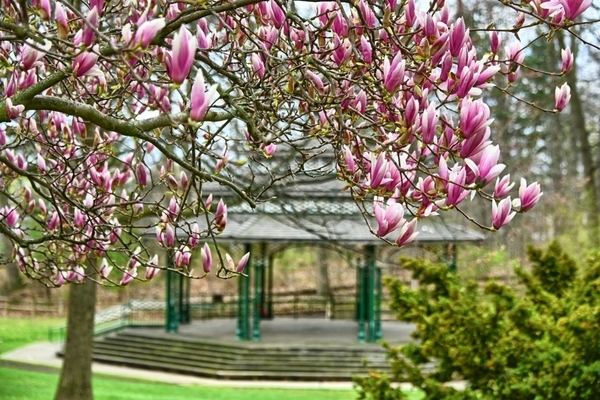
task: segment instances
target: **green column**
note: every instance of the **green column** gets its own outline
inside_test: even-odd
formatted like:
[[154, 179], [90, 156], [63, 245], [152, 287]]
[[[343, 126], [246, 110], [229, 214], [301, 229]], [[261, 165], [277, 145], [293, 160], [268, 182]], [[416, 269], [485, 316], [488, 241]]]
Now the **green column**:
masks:
[[456, 272], [457, 268], [457, 245], [454, 243], [450, 243], [447, 248], [448, 260], [448, 267], [450, 271], [455, 272]]
[[382, 339], [381, 320], [381, 311], [382, 291], [381, 268], [375, 268], [375, 283], [376, 287], [375, 300], [375, 328], [374, 337], [376, 341]]
[[266, 295], [267, 309], [266, 318], [273, 319], [273, 257], [271, 254], [268, 259], [267, 270], [268, 271], [266, 275], [268, 276], [267, 291]]
[[376, 293], [377, 289], [376, 280], [375, 251], [375, 245], [365, 245], [366, 261], [366, 285], [365, 283], [366, 291], [366, 299], [365, 303], [366, 307], [366, 316], [368, 328], [366, 341], [371, 343], [376, 341]]
[[368, 325], [367, 342], [375, 342], [374, 332], [375, 334], [375, 310], [374, 306], [375, 302], [375, 277], [374, 254], [374, 246], [370, 245], [366, 246], [367, 258], [367, 295], [367, 317]]
[[182, 274], [178, 274], [179, 284], [179, 322], [183, 324], [190, 324], [190, 279], [186, 278]]
[[363, 343], [365, 342], [365, 318], [366, 306], [365, 304], [366, 300], [366, 286], [365, 277], [366, 267], [358, 265], [357, 270], [357, 309], [358, 331], [358, 342]]
[[[252, 256], [251, 256], [245, 269], [246, 273], [249, 277], [241, 276], [237, 277], [238, 281], [238, 316], [236, 334], [236, 338], [239, 340], [250, 340], [250, 328], [249, 324], [250, 312], [250, 279], [252, 267]], [[246, 252], [252, 251], [250, 244], [246, 244], [245, 248]]]
[[262, 289], [263, 279], [264, 265], [260, 263], [257, 263], [253, 265], [254, 271], [254, 284], [253, 319], [253, 323], [252, 340], [259, 341], [261, 337], [260, 322], [261, 321], [262, 307], [263, 287]]
[[[177, 278], [178, 273], [171, 271], [167, 271], [166, 276], [166, 307], [165, 311], [166, 319], [165, 326], [166, 332], [173, 333], [178, 331], [179, 319], [179, 308], [180, 310], [179, 302], [180, 298], [178, 293], [179, 291], [179, 286]], [[171, 249], [167, 253], [167, 264], [169, 268], [173, 268], [173, 255]]]
[[267, 258], [266, 251], [266, 243], [261, 243], [259, 247], [259, 252], [254, 259], [253, 267], [254, 279], [253, 317], [253, 324], [252, 339], [255, 341], [259, 341], [261, 337], [260, 323], [263, 315], [264, 306], [265, 278], [265, 263]]

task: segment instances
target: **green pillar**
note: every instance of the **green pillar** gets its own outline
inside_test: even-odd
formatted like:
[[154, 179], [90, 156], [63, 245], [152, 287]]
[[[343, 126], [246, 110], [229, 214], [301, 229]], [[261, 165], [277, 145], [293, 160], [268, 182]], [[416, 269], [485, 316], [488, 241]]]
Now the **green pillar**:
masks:
[[[179, 319], [180, 321], [179, 313], [180, 307], [179, 302], [180, 298], [179, 293], [179, 283], [177, 277], [178, 273], [171, 271], [166, 271], [166, 310], [165, 308], [166, 319], [165, 326], [166, 332], [173, 333], [178, 331]], [[173, 255], [172, 250], [168, 250], [167, 255], [167, 262], [168, 268], [173, 268]]]
[[[248, 277], [242, 276], [237, 277], [238, 281], [238, 314], [236, 334], [236, 338], [239, 340], [250, 340], [250, 297], [250, 281], [252, 266], [252, 256], [251, 256], [245, 269]], [[246, 244], [245, 247], [246, 252], [251, 252], [251, 244]]]
[[357, 270], [357, 309], [358, 331], [358, 342], [364, 343], [366, 338], [365, 331], [366, 293], [366, 284], [365, 277], [366, 267], [358, 265]]
[[457, 245], [454, 243], [450, 243], [446, 249], [447, 252], [448, 264], [449, 271], [456, 272], [457, 268]]
[[267, 312], [265, 317], [269, 319], [273, 319], [273, 261], [273, 257], [271, 254], [268, 259], [267, 270], [268, 281], [267, 286], [266, 303], [267, 301]]
[[375, 278], [375, 247], [372, 245], [367, 245], [365, 249], [366, 251], [367, 286], [367, 299], [366, 303], [367, 307], [367, 320], [368, 324], [367, 341], [368, 343], [375, 342], [375, 293], [376, 289]]
[[381, 320], [381, 311], [382, 291], [381, 268], [375, 268], [375, 284], [376, 288], [375, 299], [375, 326], [374, 339], [378, 340], [382, 339]]
[[263, 315], [264, 306], [265, 274], [266, 248], [266, 243], [261, 243], [259, 252], [257, 255], [253, 264], [254, 272], [254, 287], [253, 310], [253, 323], [252, 340], [259, 341], [261, 337], [260, 323]]
[[260, 322], [261, 321], [262, 307], [263, 290], [262, 286], [263, 282], [264, 265], [260, 263], [256, 263], [253, 267], [254, 267], [254, 284], [253, 319], [253, 323], [252, 340], [259, 341], [261, 337]]
[[179, 281], [179, 322], [183, 324], [190, 324], [190, 279], [186, 278], [182, 274], [177, 274]]

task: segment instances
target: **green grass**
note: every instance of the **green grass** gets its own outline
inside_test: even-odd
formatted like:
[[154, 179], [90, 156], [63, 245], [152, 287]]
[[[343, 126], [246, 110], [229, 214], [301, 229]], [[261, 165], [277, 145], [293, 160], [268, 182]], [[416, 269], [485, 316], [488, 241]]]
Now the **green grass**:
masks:
[[[347, 400], [356, 399], [356, 392], [348, 390], [308, 390], [286, 389], [242, 389], [222, 387], [193, 386], [182, 386], [159, 383], [151, 383], [113, 379], [95, 376], [93, 384], [95, 400], [151, 400], [155, 399], [200, 400], [273, 400]], [[58, 375], [46, 373], [26, 371], [9, 368], [0, 368], [0, 399], [7, 400], [44, 400], [52, 398], [58, 379]]]
[[54, 326], [64, 323], [64, 319], [52, 318], [10, 318], [0, 317], [0, 354], [26, 345], [35, 342], [44, 341], [48, 341], [48, 328]]
[[[93, 384], [95, 400], [167, 400], [171, 399], [184, 400], [322, 400], [353, 400], [357, 398], [357, 392], [352, 390], [279, 389], [265, 388], [248, 389], [244, 388], [216, 387], [191, 385], [187, 386], [94, 376]], [[47, 400], [53, 397], [58, 381], [58, 369], [55, 373], [35, 372], [19, 368], [0, 367], [0, 400]], [[48, 328], [63, 323], [62, 319], [26, 318], [0, 318], [0, 354], [34, 342], [48, 340]], [[422, 396], [417, 392], [409, 392], [409, 400], [418, 400]]]

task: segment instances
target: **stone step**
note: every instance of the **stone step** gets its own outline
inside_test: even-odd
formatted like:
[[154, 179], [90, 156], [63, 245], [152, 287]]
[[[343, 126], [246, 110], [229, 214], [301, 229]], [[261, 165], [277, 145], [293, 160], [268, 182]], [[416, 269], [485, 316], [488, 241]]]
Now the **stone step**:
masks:
[[369, 367], [384, 371], [389, 371], [389, 366], [385, 359], [385, 353], [382, 348], [369, 345], [325, 345], [277, 344], [250, 342], [238, 343], [210, 341], [179, 335], [146, 332], [130, 329], [96, 338], [94, 346], [94, 360], [101, 362], [215, 378], [228, 379], [248, 379], [348, 381], [357, 375], [366, 375], [368, 371], [363, 364], [363, 360], [367, 360]]
[[241, 357], [248, 359], [261, 359], [270, 358], [275, 359], [285, 358], [306, 359], [311, 360], [316, 359], [329, 360], [333, 358], [340, 361], [344, 360], [349, 362], [354, 361], [361, 361], [365, 358], [371, 362], [385, 362], [385, 354], [383, 351], [374, 353], [363, 350], [359, 352], [355, 351], [346, 351], [342, 350], [333, 352], [322, 351], [318, 349], [307, 351], [303, 349], [296, 350], [284, 349], [273, 349], [234, 347], [236, 348], [222, 348], [209, 342], [205, 343], [200, 342], [194, 343], [189, 343], [174, 341], [148, 340], [132, 337], [125, 338], [113, 336], [109, 336], [97, 341], [97, 346], [119, 348], [131, 348], [144, 349], [148, 351], [166, 351], [181, 354], [192, 354], [200, 356], [205, 355], [222, 359], [238, 359]]
[[[215, 357], [176, 353], [165, 351], [151, 351], [144, 349], [120, 349], [107, 347], [95, 346], [94, 350], [94, 354], [120, 357], [120, 356], [134, 359], [149, 359], [162, 360], [166, 362], [175, 362], [201, 366], [209, 365], [214, 368], [231, 369], [274, 370], [311, 370], [320, 371], [337, 370], [339, 371], [350, 370], [354, 371], [363, 369], [363, 362], [359, 359], [349, 360], [345, 359], [335, 360], [322, 358], [308, 359], [297, 359], [292, 357], [275, 359], [269, 358], [261, 359], [257, 358], [253, 359], [244, 358], [232, 359], [219, 359]], [[389, 366], [383, 362], [379, 363], [369, 363], [370, 368], [385, 369]]]

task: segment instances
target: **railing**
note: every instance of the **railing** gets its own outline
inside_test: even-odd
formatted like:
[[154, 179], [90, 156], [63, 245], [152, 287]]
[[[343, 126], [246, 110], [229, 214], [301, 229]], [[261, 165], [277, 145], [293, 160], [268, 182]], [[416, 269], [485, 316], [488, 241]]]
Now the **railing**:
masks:
[[[163, 301], [145, 300], [132, 300], [126, 304], [114, 306], [98, 312], [94, 315], [94, 335], [102, 334], [121, 329], [130, 326], [161, 326], [164, 322], [164, 312], [165, 306]], [[60, 342], [64, 341], [66, 334], [66, 325], [61, 325], [49, 328], [49, 341], [56, 342]]]
[[[267, 301], [264, 306], [271, 307], [272, 315], [299, 318], [355, 319], [356, 315], [356, 298], [351, 295], [322, 296], [313, 294], [298, 293], [294, 294], [280, 294], [274, 293], [270, 305]], [[111, 307], [96, 313], [94, 320], [94, 335], [102, 334], [130, 326], [160, 326], [164, 324], [165, 318], [165, 302], [161, 300], [144, 300], [136, 299], [124, 304]], [[236, 296], [216, 296], [210, 297], [192, 298], [190, 304], [190, 320], [204, 320], [216, 318], [235, 318], [237, 314], [238, 300]], [[49, 341], [64, 341], [66, 330], [66, 325], [49, 328]], [[383, 303], [382, 318], [387, 319], [394, 318], [387, 308]]]

